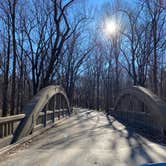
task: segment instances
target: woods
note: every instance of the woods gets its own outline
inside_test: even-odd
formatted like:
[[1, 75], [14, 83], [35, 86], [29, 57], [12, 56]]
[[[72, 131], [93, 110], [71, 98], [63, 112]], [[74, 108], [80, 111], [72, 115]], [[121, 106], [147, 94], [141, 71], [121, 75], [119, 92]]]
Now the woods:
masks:
[[[0, 0], [0, 102], [1, 116], [13, 115], [21, 113], [23, 106], [42, 88], [48, 85], [62, 85], [66, 91], [72, 105], [102, 110], [107, 110], [112, 106], [122, 89], [136, 85], [140, 85], [148, 88], [161, 97], [166, 101], [166, 5], [164, 1], [152, 0], [137, 0], [132, 6], [124, 1], [112, 0], [97, 7], [89, 3], [89, 1], [75, 0], [53, 0], [49, 1], [41, 0], [33, 0], [29, 1], [23, 0]], [[105, 32], [105, 27], [108, 19], [116, 21], [117, 26], [112, 34]]]

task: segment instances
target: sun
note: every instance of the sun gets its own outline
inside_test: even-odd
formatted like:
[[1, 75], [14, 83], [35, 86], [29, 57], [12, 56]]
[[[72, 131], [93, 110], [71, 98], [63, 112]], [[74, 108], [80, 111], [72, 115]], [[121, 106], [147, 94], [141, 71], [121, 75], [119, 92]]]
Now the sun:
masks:
[[119, 30], [119, 27], [116, 21], [112, 20], [106, 20], [104, 26], [104, 31], [107, 36], [113, 36], [117, 34]]

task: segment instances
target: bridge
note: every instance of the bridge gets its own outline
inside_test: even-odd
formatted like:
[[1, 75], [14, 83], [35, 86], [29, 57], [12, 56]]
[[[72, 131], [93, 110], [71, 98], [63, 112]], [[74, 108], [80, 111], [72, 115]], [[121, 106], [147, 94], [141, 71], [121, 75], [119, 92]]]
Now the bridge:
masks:
[[166, 142], [166, 103], [147, 89], [137, 86], [124, 90], [120, 95], [115, 104], [114, 108], [109, 109], [106, 115], [105, 113], [92, 110], [77, 108], [71, 108], [66, 94], [62, 87], [58, 86], [48, 86], [37, 93], [29, 103], [24, 107], [23, 114], [0, 118], [0, 165], [4, 166], [23, 165], [49, 165], [65, 165], [86, 165], [102, 165], [132, 166], [144, 163], [161, 162], [166, 161], [166, 147], [164, 143]]

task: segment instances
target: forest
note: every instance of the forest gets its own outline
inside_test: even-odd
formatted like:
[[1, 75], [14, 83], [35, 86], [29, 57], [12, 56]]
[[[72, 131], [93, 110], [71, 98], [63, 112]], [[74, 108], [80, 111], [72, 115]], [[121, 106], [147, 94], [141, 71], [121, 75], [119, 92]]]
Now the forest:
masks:
[[48, 1], [44, 0], [0, 0], [0, 116], [14, 115], [21, 113], [24, 106], [40, 89], [49, 85], [61, 85], [65, 90], [72, 106], [82, 107], [99, 110], [107, 110], [111, 108], [120, 93], [122, 89], [128, 88], [134, 86], [142, 86], [151, 90], [157, 95], [166, 101], [166, 5], [164, 0], [135, 0], [131, 1], [127, 0], [101, 0], [102, 4], [98, 5], [96, 0], [52, 0]]

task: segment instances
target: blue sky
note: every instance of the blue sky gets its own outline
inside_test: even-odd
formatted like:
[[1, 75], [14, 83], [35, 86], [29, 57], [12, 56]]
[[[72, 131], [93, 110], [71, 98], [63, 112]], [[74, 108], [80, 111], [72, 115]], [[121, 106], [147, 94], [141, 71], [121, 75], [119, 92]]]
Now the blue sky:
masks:
[[108, 0], [88, 0], [89, 3], [95, 6], [96, 4], [98, 6], [104, 3], [104, 2], [108, 2]]
[[[91, 5], [95, 6], [100, 7], [103, 3], [110, 2], [110, 3], [114, 1], [115, 0], [87, 0], [87, 2]], [[119, 3], [126, 3], [130, 4], [134, 6], [137, 0], [119, 0]]]

